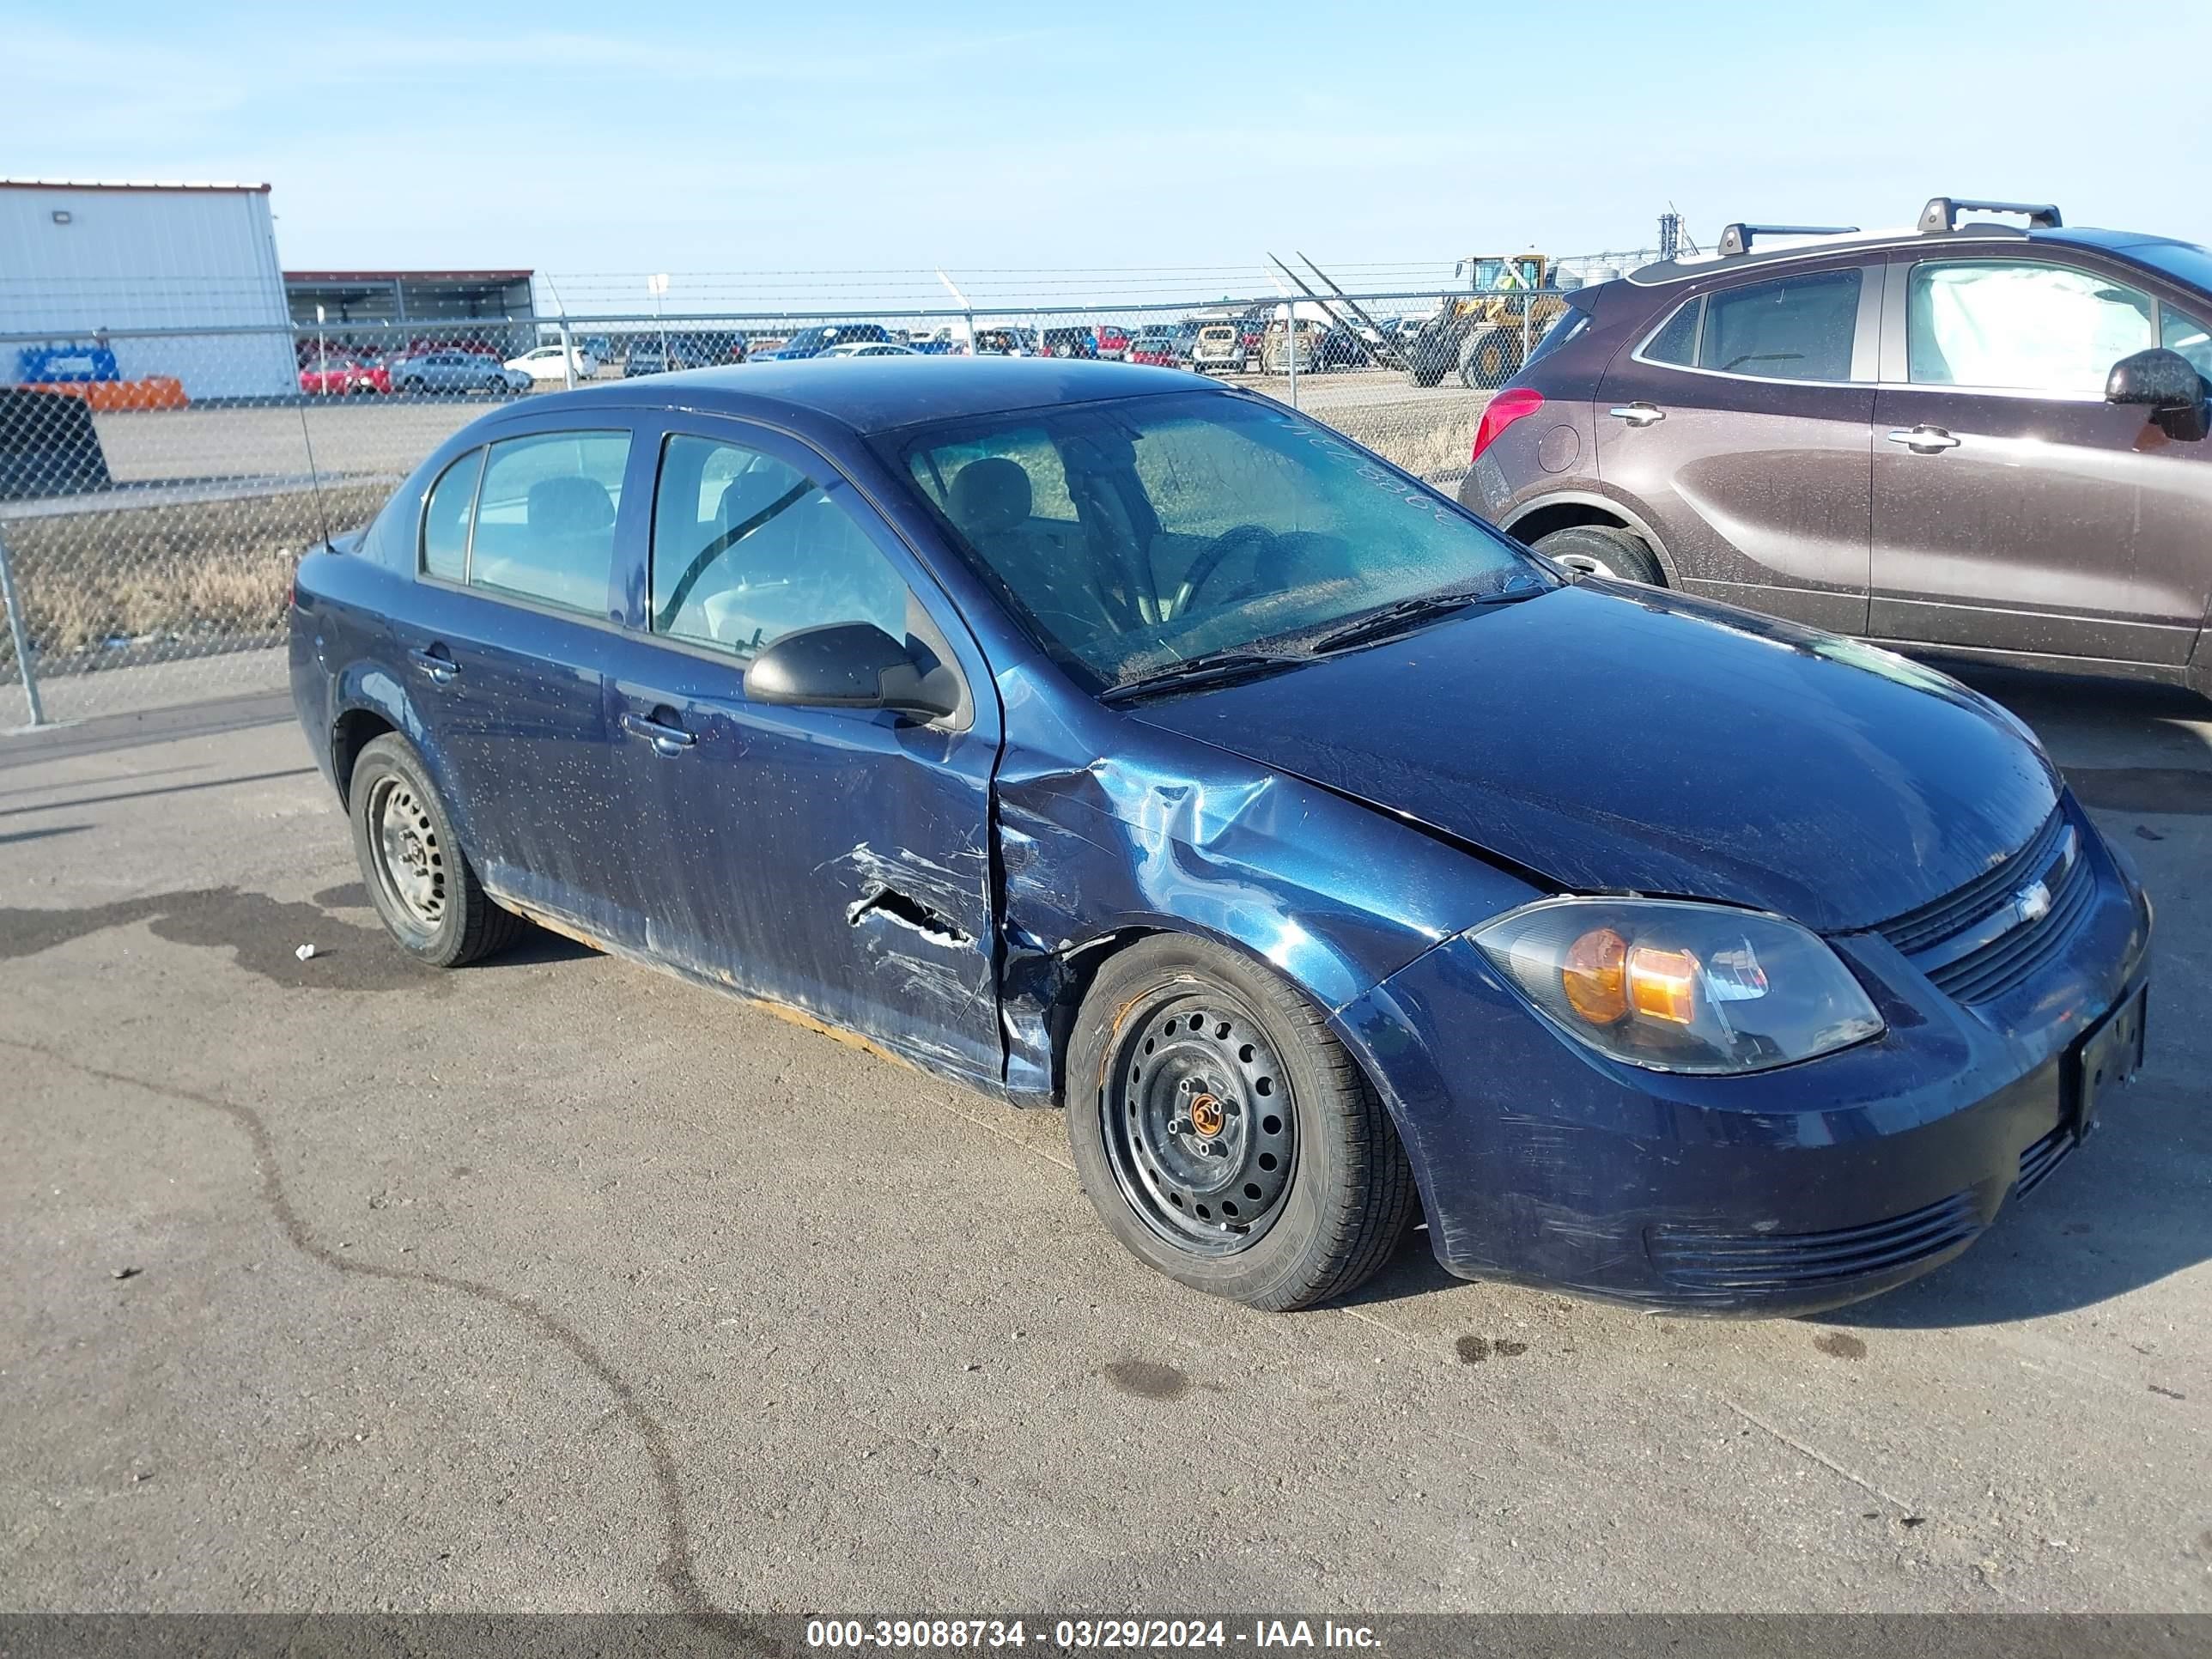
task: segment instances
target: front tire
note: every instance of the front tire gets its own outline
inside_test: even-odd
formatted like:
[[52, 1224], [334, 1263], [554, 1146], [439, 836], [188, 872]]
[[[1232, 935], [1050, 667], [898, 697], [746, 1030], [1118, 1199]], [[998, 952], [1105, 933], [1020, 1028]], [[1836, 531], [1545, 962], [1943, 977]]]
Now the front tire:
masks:
[[1518, 336], [1504, 329], [1492, 329], [1477, 334], [1468, 342], [1459, 360], [1458, 373], [1462, 385], [1468, 390], [1493, 390], [1504, 385], [1518, 369], [1522, 362]]
[[356, 761], [347, 790], [355, 851], [374, 907], [401, 949], [431, 966], [448, 969], [477, 960], [507, 946], [526, 926], [521, 918], [497, 905], [483, 890], [416, 750], [397, 734], [386, 733], [365, 744]]
[[1374, 1274], [1400, 1243], [1419, 1207], [1411, 1170], [1386, 1109], [1318, 1011], [1281, 980], [1210, 941], [1166, 934], [1142, 940], [1108, 961], [1087, 994], [1071, 1041], [1066, 1071], [1068, 1133], [1078, 1174], [1105, 1225], [1134, 1255], [1176, 1282], [1270, 1312], [1297, 1310], [1350, 1292]]

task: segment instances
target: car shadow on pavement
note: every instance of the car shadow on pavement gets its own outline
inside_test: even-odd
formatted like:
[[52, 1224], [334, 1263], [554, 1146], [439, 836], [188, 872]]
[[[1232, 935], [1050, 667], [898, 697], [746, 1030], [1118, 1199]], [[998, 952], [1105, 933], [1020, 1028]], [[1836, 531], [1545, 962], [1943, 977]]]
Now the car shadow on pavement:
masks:
[[2102, 1127], [2027, 1197], [2008, 1199], [1991, 1227], [1963, 1255], [1926, 1277], [1878, 1298], [1820, 1316], [1825, 1325], [1904, 1329], [1982, 1325], [2034, 1318], [2087, 1308], [2160, 1281], [2212, 1258], [2212, 1129], [2185, 1088], [2167, 1084], [2130, 1090], [2106, 1109]]

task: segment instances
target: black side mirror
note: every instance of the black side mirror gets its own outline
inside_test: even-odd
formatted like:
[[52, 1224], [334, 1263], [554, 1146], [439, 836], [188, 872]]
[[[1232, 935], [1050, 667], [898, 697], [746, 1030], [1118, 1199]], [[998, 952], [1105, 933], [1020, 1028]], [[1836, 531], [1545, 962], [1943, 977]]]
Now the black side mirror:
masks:
[[863, 709], [882, 708], [927, 719], [950, 718], [960, 707], [957, 683], [951, 669], [939, 665], [924, 672], [903, 646], [872, 623], [850, 623], [821, 625], [784, 635], [757, 656], [745, 672], [743, 689], [749, 701], [767, 704]]
[[2149, 419], [2169, 436], [2181, 441], [2201, 441], [2212, 431], [2212, 390], [2189, 361], [2171, 349], [2154, 348], [2134, 354], [2116, 362], [2108, 377], [2105, 399], [2108, 404], [2146, 407]]

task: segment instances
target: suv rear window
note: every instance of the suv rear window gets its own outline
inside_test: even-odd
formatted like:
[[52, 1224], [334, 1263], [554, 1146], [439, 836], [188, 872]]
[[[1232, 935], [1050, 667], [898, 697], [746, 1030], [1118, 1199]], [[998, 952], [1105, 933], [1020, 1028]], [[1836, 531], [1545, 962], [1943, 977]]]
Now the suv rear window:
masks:
[[1587, 329], [1592, 319], [1588, 313], [1571, 307], [1562, 313], [1530, 352], [1523, 367], [1532, 365], [1571, 342]]

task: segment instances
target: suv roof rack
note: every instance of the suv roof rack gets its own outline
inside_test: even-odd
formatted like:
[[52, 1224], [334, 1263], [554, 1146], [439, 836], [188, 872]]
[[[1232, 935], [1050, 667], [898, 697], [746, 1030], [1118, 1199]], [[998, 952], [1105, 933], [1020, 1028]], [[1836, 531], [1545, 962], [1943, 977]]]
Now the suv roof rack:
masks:
[[1757, 238], [1779, 236], [1826, 236], [1857, 234], [1859, 226], [1807, 226], [1770, 224], [1737, 223], [1729, 224], [1723, 232], [1716, 252], [1723, 258], [1747, 253]]
[[1942, 197], [1929, 200], [1919, 217], [1917, 230], [1923, 234], [1951, 232], [1957, 228], [1960, 215], [1968, 212], [1997, 213], [2026, 216], [2030, 229], [2057, 229], [2063, 226], [2060, 210], [2054, 204], [2039, 204]]

